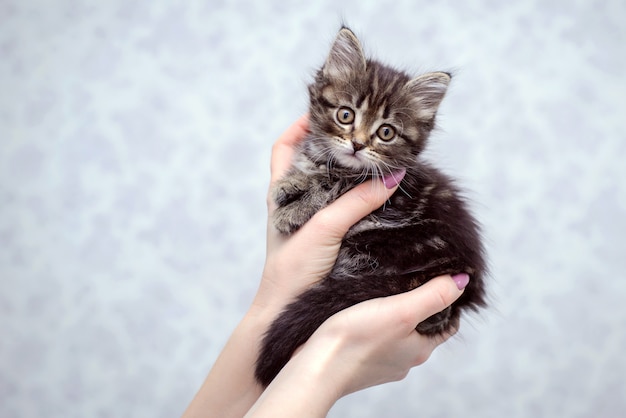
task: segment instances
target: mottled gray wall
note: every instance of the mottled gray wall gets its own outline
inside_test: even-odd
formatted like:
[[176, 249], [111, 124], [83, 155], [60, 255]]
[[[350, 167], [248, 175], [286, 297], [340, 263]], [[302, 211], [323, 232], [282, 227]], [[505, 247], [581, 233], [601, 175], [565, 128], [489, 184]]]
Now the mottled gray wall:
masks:
[[626, 414], [626, 284], [626, 125], [626, 3], [622, 1], [306, 2], [273, 1], [105, 2], [12, 0], [0, 2], [0, 417], [170, 417], [180, 415], [253, 296], [264, 259], [265, 194], [271, 143], [306, 107], [305, 83], [322, 60], [343, 16], [361, 36], [368, 52], [408, 70], [453, 69], [456, 75], [428, 154], [471, 189], [477, 213], [485, 224], [492, 265], [494, 307], [488, 314], [463, 322], [460, 336], [437, 351], [428, 363], [412, 372], [405, 381], [367, 390], [338, 402], [332, 417], [617, 417]]

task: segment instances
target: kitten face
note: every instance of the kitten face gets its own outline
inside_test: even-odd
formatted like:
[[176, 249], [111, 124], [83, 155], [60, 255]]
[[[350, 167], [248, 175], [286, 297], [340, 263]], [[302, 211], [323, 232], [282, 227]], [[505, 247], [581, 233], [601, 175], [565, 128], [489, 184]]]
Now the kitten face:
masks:
[[324, 66], [318, 73], [314, 82], [309, 88], [311, 103], [311, 137], [307, 145], [308, 157], [317, 162], [340, 167], [357, 175], [384, 175], [415, 164], [417, 155], [421, 152], [434, 125], [435, 114], [451, 77], [445, 73], [430, 73], [412, 80], [404, 73], [365, 58], [358, 40], [350, 30], [344, 28], [339, 32]]

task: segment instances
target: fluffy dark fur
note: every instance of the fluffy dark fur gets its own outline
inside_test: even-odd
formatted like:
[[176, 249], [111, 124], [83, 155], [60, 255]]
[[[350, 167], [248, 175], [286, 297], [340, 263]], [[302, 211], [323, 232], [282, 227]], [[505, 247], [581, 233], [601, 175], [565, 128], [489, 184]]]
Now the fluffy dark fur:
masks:
[[463, 309], [475, 310], [485, 304], [484, 280], [485, 264], [478, 226], [451, 179], [421, 159], [420, 155], [434, 126], [436, 113], [450, 80], [450, 75], [442, 72], [430, 73], [414, 78], [377, 62], [365, 58], [358, 40], [349, 29], [343, 28], [338, 34], [326, 62], [309, 87], [310, 101], [310, 133], [304, 141], [291, 171], [276, 184], [272, 194], [278, 206], [273, 221], [279, 231], [288, 235], [301, 227], [316, 212], [359, 183], [369, 178], [389, 175], [405, 169], [406, 175], [388, 203], [352, 227], [344, 239], [334, 268], [326, 278], [302, 294], [281, 313], [266, 332], [257, 364], [256, 377], [261, 384], [268, 385], [287, 362], [297, 347], [304, 343], [323, 322], [338, 311], [372, 298], [387, 296], [414, 289], [434, 277], [444, 274], [468, 273], [472, 277], [463, 295], [451, 307], [419, 324], [416, 331], [431, 335], [447, 332], [458, 320]]

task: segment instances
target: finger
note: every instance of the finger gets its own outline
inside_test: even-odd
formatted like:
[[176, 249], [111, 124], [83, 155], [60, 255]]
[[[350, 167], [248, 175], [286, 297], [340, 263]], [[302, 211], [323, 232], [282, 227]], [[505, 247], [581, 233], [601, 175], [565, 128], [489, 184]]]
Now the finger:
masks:
[[463, 291], [460, 287], [467, 284], [460, 275], [453, 276], [445, 275], [432, 279], [423, 285], [408, 292], [392, 296], [394, 308], [398, 310], [397, 314], [400, 320], [407, 325], [409, 330], [414, 329], [416, 325], [433, 315], [440, 312], [449, 306], [462, 295]]
[[[301, 229], [298, 233], [305, 236], [312, 245], [338, 245], [351, 227], [364, 217], [383, 205], [397, 189], [397, 185], [390, 189], [386, 188], [380, 179], [375, 179], [361, 184], [341, 196], [334, 202], [314, 215]], [[402, 179], [395, 175], [398, 183]]]
[[270, 165], [271, 177], [271, 183], [284, 175], [286, 171], [290, 168], [297, 144], [302, 141], [308, 131], [309, 123], [309, 115], [305, 114], [295, 121], [278, 139], [273, 145]]

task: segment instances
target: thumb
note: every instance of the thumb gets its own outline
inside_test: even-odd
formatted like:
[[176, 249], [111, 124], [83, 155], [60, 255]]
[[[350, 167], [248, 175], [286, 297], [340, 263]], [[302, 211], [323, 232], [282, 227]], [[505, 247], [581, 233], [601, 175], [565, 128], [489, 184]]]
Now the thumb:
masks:
[[462, 273], [453, 276], [447, 275], [434, 278], [416, 289], [390, 297], [394, 299], [393, 303], [394, 308], [398, 310], [397, 315], [400, 321], [407, 324], [412, 331], [419, 323], [447, 308], [463, 294], [463, 290], [469, 281], [469, 275]]
[[356, 223], [364, 217], [380, 207], [393, 195], [405, 174], [405, 169], [379, 179], [375, 179], [361, 184], [347, 192], [327, 207], [316, 213], [302, 228], [302, 233], [310, 236], [314, 241], [317, 237], [327, 243], [329, 238], [339, 243], [349, 229]]

